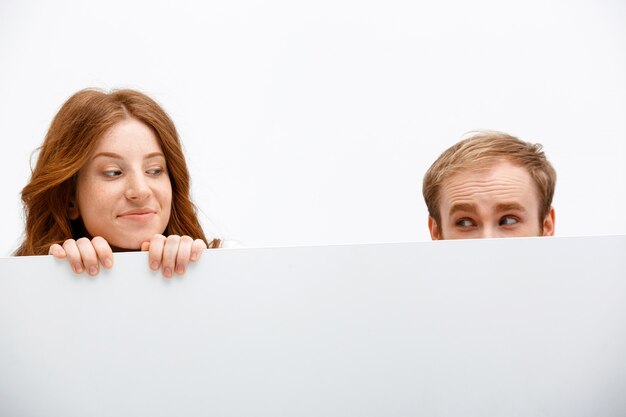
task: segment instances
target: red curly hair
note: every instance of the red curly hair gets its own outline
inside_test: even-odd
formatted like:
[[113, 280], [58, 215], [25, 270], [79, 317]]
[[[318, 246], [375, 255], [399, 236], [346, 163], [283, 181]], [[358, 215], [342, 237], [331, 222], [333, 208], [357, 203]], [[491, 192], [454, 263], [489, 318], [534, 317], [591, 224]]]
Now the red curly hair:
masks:
[[39, 155], [29, 183], [23, 189], [21, 194], [25, 213], [25, 238], [14, 254], [18, 256], [47, 254], [50, 246], [55, 243], [61, 244], [69, 238], [77, 239], [88, 235], [81, 220], [71, 220], [69, 216], [70, 203], [76, 191], [76, 176], [88, 160], [98, 141], [108, 129], [126, 118], [135, 118], [153, 129], [164, 153], [172, 189], [172, 200], [171, 215], [164, 235], [187, 235], [195, 239], [203, 239], [211, 249], [220, 246], [220, 239], [215, 239], [208, 243], [197, 217], [196, 208], [190, 199], [190, 177], [177, 131], [170, 117], [153, 99], [137, 91], [126, 89], [118, 90], [108, 93], [94, 89], [85, 89], [76, 93], [65, 102], [53, 120], [42, 145], [39, 150]]

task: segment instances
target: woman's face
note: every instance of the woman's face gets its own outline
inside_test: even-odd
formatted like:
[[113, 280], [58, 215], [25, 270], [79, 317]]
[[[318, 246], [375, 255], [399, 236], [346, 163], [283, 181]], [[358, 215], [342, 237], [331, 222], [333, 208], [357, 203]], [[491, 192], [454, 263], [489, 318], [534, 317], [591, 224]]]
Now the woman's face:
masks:
[[78, 174], [74, 206], [70, 211], [70, 217], [74, 219], [81, 218], [87, 231], [92, 237], [101, 236], [113, 247], [123, 249], [139, 249], [142, 243], [151, 239], [154, 235], [163, 233], [169, 221], [171, 211], [172, 191], [164, 154], [153, 130], [137, 119], [129, 118], [118, 123], [108, 130], [98, 142], [94, 152]]

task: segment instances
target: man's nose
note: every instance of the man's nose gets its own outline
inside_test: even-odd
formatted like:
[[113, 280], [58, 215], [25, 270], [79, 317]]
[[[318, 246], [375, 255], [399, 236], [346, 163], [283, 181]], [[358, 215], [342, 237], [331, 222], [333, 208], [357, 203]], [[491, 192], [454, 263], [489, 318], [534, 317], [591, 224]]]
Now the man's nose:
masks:
[[127, 186], [125, 192], [125, 197], [130, 200], [142, 200], [146, 198], [151, 194], [151, 190], [143, 173], [135, 173], [127, 175], [128, 181]]
[[495, 238], [499, 237], [498, 234], [497, 230], [493, 227], [489, 226], [484, 226], [481, 231], [481, 235], [480, 238]]

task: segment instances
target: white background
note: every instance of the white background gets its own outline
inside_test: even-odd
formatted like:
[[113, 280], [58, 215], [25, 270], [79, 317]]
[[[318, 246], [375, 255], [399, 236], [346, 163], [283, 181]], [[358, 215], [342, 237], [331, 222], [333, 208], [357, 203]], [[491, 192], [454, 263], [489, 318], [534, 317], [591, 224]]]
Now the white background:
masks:
[[345, 0], [298, 2], [284, 0], [252, 1], [167, 2], [151, 0], [94, 2], [63, 0], [56, 2], [4, 0], [0, 1], [0, 113], [2, 188], [0, 255], [8, 255], [18, 245], [23, 226], [19, 193], [30, 177], [30, 155], [39, 146], [56, 111], [71, 94], [84, 87], [137, 88], [158, 100], [173, 118], [182, 136], [193, 179], [193, 198], [202, 210], [201, 218], [208, 230], [252, 246], [318, 244], [428, 240], [426, 209], [421, 196], [421, 180], [426, 169], [442, 151], [473, 129], [503, 130], [528, 141], [542, 143], [559, 176], [556, 195], [557, 235], [626, 234], [626, 46], [626, 3], [621, 0], [557, 1], [367, 1]]

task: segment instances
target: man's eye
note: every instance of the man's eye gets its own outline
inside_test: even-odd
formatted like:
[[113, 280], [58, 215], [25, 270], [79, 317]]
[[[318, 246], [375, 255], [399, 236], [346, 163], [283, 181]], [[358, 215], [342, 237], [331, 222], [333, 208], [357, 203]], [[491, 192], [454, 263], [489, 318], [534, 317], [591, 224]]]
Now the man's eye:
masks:
[[508, 226], [517, 224], [519, 221], [516, 217], [512, 216], [505, 216], [500, 219], [499, 225], [504, 226]]
[[461, 219], [456, 222], [456, 226], [461, 227], [471, 227], [475, 226], [475, 224], [471, 219], [463, 218], [465, 219]]
[[123, 171], [119, 170], [107, 170], [102, 174], [107, 177], [116, 177], [121, 175]]

